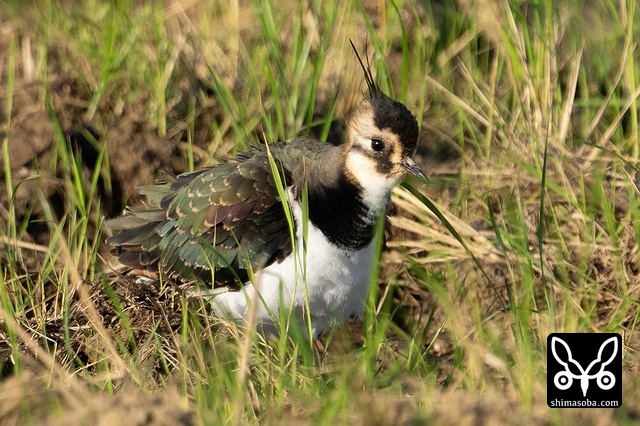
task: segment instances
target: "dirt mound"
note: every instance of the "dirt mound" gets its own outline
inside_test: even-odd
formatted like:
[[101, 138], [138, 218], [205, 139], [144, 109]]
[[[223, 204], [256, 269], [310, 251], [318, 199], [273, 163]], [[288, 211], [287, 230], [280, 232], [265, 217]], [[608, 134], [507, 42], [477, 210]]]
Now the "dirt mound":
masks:
[[[106, 218], [120, 214], [126, 202], [135, 202], [138, 198], [135, 186], [152, 183], [159, 169], [175, 174], [185, 171], [186, 164], [179, 146], [181, 134], [176, 134], [173, 139], [159, 136], [141, 107], [128, 106], [117, 116], [108, 111], [110, 107], [105, 105], [99, 120], [84, 121], [90, 94], [75, 80], [61, 76], [51, 80], [47, 88], [49, 99], [43, 102], [38, 98], [42, 87], [36, 83], [16, 82], [12, 105], [10, 127], [0, 127], [0, 139], [10, 134], [8, 148], [11, 176], [7, 177], [4, 172], [0, 172], [0, 185], [10, 184], [13, 200], [9, 200], [9, 191], [0, 191], [0, 203], [15, 212], [17, 223], [28, 222], [25, 237], [46, 244], [49, 240], [48, 230], [38, 222], [45, 219], [42, 203], [47, 201], [57, 219], [62, 219], [72, 203], [78, 203], [78, 198], [91, 196], [91, 180], [96, 168], [100, 168], [97, 183], [97, 192], [90, 201], [96, 208], [98, 198], [100, 211]], [[81, 170], [80, 183], [84, 194], [73, 193], [78, 189], [68, 187], [68, 176], [72, 176], [74, 166]], [[0, 89], [0, 105], [6, 105], [7, 89]], [[100, 164], [102, 151], [108, 152], [109, 164]], [[5, 221], [10, 213], [4, 210], [3, 215]], [[8, 112], [0, 107], [0, 116]], [[0, 162], [6, 161], [0, 152]]]
[[[119, 353], [127, 353], [137, 357], [153, 379], [169, 373], [158, 355], [158, 348], [153, 344], [142, 344], [154, 340], [153, 336], [158, 337], [164, 354], [175, 354], [177, 342], [172, 339], [182, 323], [182, 290], [168, 282], [162, 286], [156, 281], [134, 281], [127, 278], [118, 277], [113, 280], [96, 281], [88, 284], [80, 283], [69, 290], [67, 298], [62, 297], [52, 282], [45, 286], [45, 296], [42, 304], [16, 318], [22, 328], [32, 335], [32, 339], [55, 355], [56, 364], [71, 370], [79, 369], [91, 372], [99, 365], [115, 368], [119, 357], [116, 352], [114, 357], [105, 358], [105, 354], [116, 351], [109, 346], [101, 332], [105, 332], [119, 347]], [[10, 338], [3, 327], [0, 331], [0, 359], [3, 376], [13, 373]], [[23, 345], [24, 353], [30, 353], [32, 348]]]
[[138, 426], [149, 425], [191, 425], [196, 423], [181, 402], [180, 396], [175, 389], [155, 394], [147, 393], [135, 386], [128, 386], [125, 391], [110, 395], [104, 392], [92, 391], [82, 384], [72, 389], [62, 383], [57, 386], [51, 386], [46, 375], [37, 375], [28, 371], [4, 381], [0, 385], [0, 417], [5, 425], [41, 424], [54, 425], [84, 424], [103, 425], [125, 424]]

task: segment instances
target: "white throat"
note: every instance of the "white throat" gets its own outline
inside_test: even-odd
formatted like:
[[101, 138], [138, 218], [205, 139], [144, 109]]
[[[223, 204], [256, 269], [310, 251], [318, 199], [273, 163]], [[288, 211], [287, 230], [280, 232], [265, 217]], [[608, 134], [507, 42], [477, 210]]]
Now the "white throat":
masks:
[[371, 159], [360, 153], [356, 152], [348, 152], [346, 159], [346, 169], [363, 189], [362, 200], [371, 210], [372, 214], [376, 216], [387, 206], [392, 189], [400, 182], [397, 177], [390, 178], [379, 173]]

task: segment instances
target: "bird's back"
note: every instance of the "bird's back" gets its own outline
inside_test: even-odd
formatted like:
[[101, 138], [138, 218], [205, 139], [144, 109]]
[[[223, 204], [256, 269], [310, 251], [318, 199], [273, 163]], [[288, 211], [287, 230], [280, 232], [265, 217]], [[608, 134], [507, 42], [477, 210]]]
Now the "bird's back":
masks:
[[[139, 210], [130, 210], [122, 217], [110, 220], [107, 224], [111, 229], [123, 231], [107, 240], [119, 257], [121, 263], [134, 267], [156, 270], [160, 267], [166, 272], [187, 281], [200, 280], [233, 287], [247, 281], [249, 269], [257, 271], [283, 259], [292, 252], [289, 225], [276, 185], [278, 180], [285, 186], [301, 187], [307, 167], [319, 164], [337, 148], [325, 143], [309, 140], [295, 140], [288, 143], [277, 143], [266, 146], [258, 146], [238, 156], [231, 162], [218, 165], [195, 172], [183, 174], [162, 184], [140, 188], [150, 201], [150, 207]], [[274, 175], [268, 153], [270, 152], [277, 170]]]

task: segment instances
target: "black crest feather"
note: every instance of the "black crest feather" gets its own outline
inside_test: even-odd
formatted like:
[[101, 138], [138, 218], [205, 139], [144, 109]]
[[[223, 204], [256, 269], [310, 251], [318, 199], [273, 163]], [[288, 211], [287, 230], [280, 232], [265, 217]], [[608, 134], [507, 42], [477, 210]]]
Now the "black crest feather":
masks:
[[382, 98], [387, 97], [377, 85], [373, 77], [371, 69], [369, 63], [369, 59], [367, 51], [365, 45], [365, 50], [366, 66], [352, 40], [350, 39], [350, 43], [359, 62], [363, 70], [365, 81], [368, 87], [369, 95], [370, 99]]

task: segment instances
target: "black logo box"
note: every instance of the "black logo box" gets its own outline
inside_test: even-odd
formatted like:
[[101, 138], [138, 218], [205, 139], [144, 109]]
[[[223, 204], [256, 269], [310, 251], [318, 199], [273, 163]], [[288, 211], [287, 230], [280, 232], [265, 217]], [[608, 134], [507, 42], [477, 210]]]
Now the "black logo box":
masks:
[[548, 336], [547, 343], [547, 401], [549, 406], [553, 408], [570, 407], [603, 407], [620, 406], [622, 402], [622, 339], [620, 334], [614, 333], [553, 333]]

